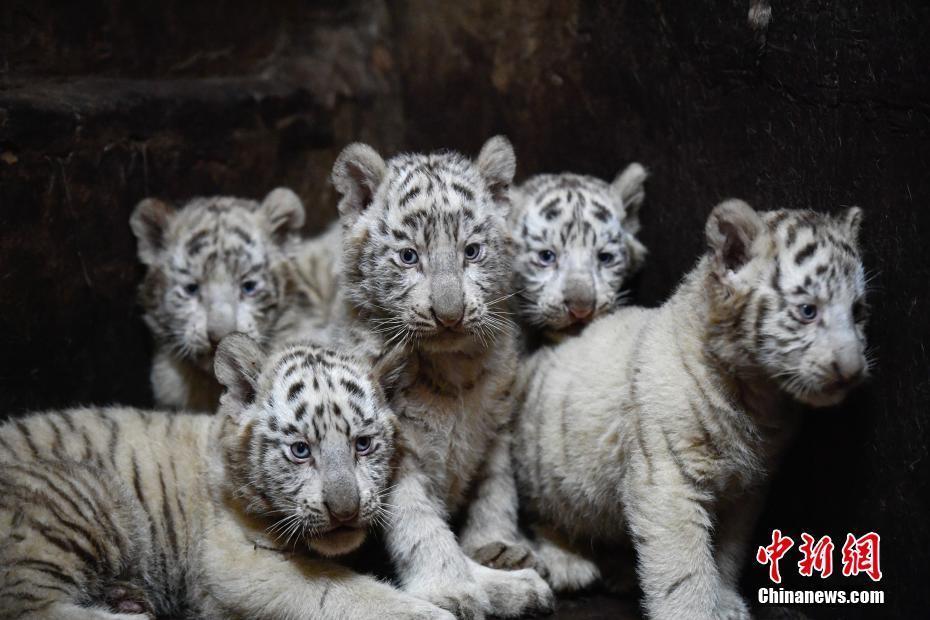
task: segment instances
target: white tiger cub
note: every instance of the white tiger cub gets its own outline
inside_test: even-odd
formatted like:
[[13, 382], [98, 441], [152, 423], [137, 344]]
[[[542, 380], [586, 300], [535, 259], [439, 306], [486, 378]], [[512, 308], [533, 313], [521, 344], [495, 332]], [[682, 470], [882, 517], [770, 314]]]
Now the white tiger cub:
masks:
[[290, 272], [295, 292], [295, 300], [286, 305], [275, 327], [273, 342], [286, 342], [295, 338], [324, 331], [335, 321], [338, 314], [338, 296], [339, 274], [341, 270], [342, 236], [341, 226], [338, 221], [333, 223], [320, 235], [305, 240], [295, 247], [290, 260]]
[[225, 197], [195, 198], [179, 210], [151, 197], [143, 200], [135, 207], [129, 223], [138, 241], [138, 257], [148, 270], [139, 291], [145, 320], [157, 343], [150, 376], [156, 403], [165, 407], [215, 411], [221, 390], [213, 375], [213, 354], [220, 339], [237, 330], [263, 343], [269, 342], [283, 308], [304, 305], [291, 295], [289, 257], [298, 243], [297, 234], [306, 216], [300, 199], [290, 189], [278, 188], [269, 193], [261, 203], [241, 198]]
[[539, 332], [546, 340], [557, 340], [563, 335], [577, 331], [591, 320], [616, 307], [622, 300], [622, 286], [642, 267], [647, 250], [635, 236], [640, 228], [639, 214], [645, 197], [644, 183], [648, 175], [642, 165], [634, 163], [628, 166], [609, 184], [595, 177], [569, 173], [535, 175], [512, 191], [514, 206], [509, 220], [515, 245], [514, 267], [514, 286], [518, 296], [517, 310], [523, 322], [531, 332]]
[[[515, 433], [514, 452], [519, 486], [534, 519], [582, 547], [630, 534], [639, 559], [638, 572], [649, 617], [657, 620], [749, 618], [749, 611], [736, 588], [761, 489], [794, 425], [796, 403], [818, 407], [836, 404], [869, 373], [865, 352], [865, 280], [857, 239], [862, 212], [854, 207], [838, 217], [793, 209], [758, 213], [742, 201], [732, 200], [715, 207], [706, 224], [709, 251], [661, 308], [624, 308], [593, 323], [578, 337], [539, 351], [522, 367], [518, 383], [522, 402]], [[586, 560], [569, 554], [552, 540], [542, 539], [539, 554], [556, 589], [579, 588], [598, 575]]]
[[[510, 429], [517, 334], [505, 314], [511, 271], [506, 219], [509, 208], [508, 189], [516, 169], [511, 144], [502, 136], [489, 139], [474, 162], [455, 152], [397, 155], [386, 162], [368, 145], [354, 144], [345, 148], [334, 165], [333, 182], [339, 193], [344, 248], [339, 325], [331, 331], [338, 340], [340, 332], [374, 356], [398, 347], [410, 362], [390, 401], [399, 418], [404, 447], [390, 500], [395, 508], [385, 529], [386, 542], [403, 588], [464, 618], [511, 617], [552, 608], [552, 591], [534, 570], [500, 571], [483, 566], [464, 555], [462, 547], [480, 560], [508, 553], [514, 565], [529, 565], [532, 555], [519, 541], [516, 525], [516, 494], [510, 462]], [[464, 520], [460, 546], [449, 522], [458, 516]]]
[[0, 611], [1, 617], [66, 620], [131, 620], [141, 618], [315, 618], [341, 620], [382, 617], [436, 619], [451, 618], [451, 614], [367, 576], [358, 574], [324, 559], [350, 552], [362, 543], [367, 529], [385, 520], [385, 499], [394, 466], [395, 421], [377, 382], [382, 372], [345, 355], [298, 342], [266, 356], [254, 341], [239, 333], [223, 339], [216, 353], [216, 373], [226, 390], [217, 415], [154, 412], [122, 408], [78, 409], [36, 414], [0, 425]]

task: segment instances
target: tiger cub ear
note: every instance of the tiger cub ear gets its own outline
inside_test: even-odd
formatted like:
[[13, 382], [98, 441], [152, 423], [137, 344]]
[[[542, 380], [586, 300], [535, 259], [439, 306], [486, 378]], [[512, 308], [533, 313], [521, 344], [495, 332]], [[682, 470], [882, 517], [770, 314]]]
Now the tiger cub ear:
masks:
[[737, 271], [752, 258], [752, 245], [763, 232], [765, 227], [764, 222], [752, 207], [742, 200], [732, 199], [721, 203], [714, 208], [707, 221], [705, 231], [708, 246], [712, 253], [716, 272], [721, 276]]
[[340, 217], [357, 217], [370, 205], [386, 173], [386, 165], [383, 159], [372, 147], [362, 143], [353, 143], [344, 148], [335, 162], [331, 176], [332, 181], [336, 189], [343, 197], [339, 204]]
[[506, 205], [509, 211], [509, 192], [516, 170], [516, 159], [513, 146], [505, 136], [499, 135], [491, 138], [486, 141], [475, 161], [479, 172], [485, 181], [495, 202]]
[[164, 248], [166, 228], [175, 214], [175, 209], [163, 201], [153, 198], [145, 198], [136, 205], [130, 218], [130, 226], [137, 240], [139, 260], [146, 265], [151, 265], [157, 262], [159, 255]]
[[622, 210], [618, 213], [624, 230], [635, 235], [640, 229], [639, 213], [645, 198], [644, 184], [649, 175], [648, 171], [639, 163], [634, 162], [629, 165], [617, 175], [610, 187], [611, 194], [616, 205], [622, 205]]
[[841, 217], [844, 226], [847, 234], [850, 240], [857, 241], [859, 234], [863, 217], [863, 212], [861, 208], [857, 207], [849, 207]]
[[382, 390], [386, 403], [390, 401], [393, 394], [401, 386], [409, 357], [405, 350], [399, 347], [394, 347], [382, 352], [379, 357], [375, 359], [369, 377], [372, 382]]
[[236, 416], [241, 409], [255, 402], [258, 388], [258, 380], [265, 355], [258, 343], [247, 335], [237, 332], [223, 338], [217, 348], [214, 361], [214, 369], [217, 380], [225, 389], [220, 401], [220, 410]]
[[259, 210], [267, 219], [272, 237], [279, 243], [284, 241], [290, 233], [298, 230], [303, 226], [305, 219], [305, 210], [301, 200], [290, 188], [280, 187], [271, 191], [262, 201]]

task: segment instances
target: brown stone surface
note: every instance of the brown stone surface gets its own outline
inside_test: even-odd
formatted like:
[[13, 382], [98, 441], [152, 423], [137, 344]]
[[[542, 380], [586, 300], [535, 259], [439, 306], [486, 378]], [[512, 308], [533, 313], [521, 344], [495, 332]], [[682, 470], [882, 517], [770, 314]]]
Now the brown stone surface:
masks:
[[[127, 221], [133, 203], [149, 193], [172, 199], [217, 192], [259, 196], [280, 183], [296, 188], [312, 210], [307, 230], [316, 230], [334, 214], [334, 196], [325, 179], [336, 152], [351, 140], [365, 140], [386, 151], [448, 147], [474, 152], [494, 132], [507, 133], [517, 148], [520, 175], [567, 169], [609, 177], [634, 158], [651, 169], [642, 237], [652, 254], [634, 289], [634, 300], [651, 305], [665, 298], [702, 249], [700, 230], [711, 205], [728, 196], [740, 196], [761, 208], [806, 207], [830, 211], [856, 203], [866, 210], [866, 261], [875, 275], [870, 336], [878, 362], [873, 380], [843, 407], [811, 414], [774, 485], [755, 543], [763, 543], [771, 528], [844, 538], [847, 531], [881, 533], [886, 605], [804, 608], [811, 618], [919, 617], [930, 605], [925, 582], [930, 561], [928, 328], [930, 157], [930, 47], [925, 43], [930, 6], [920, 0], [774, 2], [770, 26], [755, 31], [746, 20], [750, 1], [490, 2], [296, 2], [125, 2], [61, 3], [12, 0], [0, 4], [0, 374], [0, 405], [6, 414], [82, 402], [148, 403], [148, 339], [133, 300], [139, 274]], [[596, 596], [565, 601], [556, 617], [622, 617], [636, 612], [623, 601]], [[867, 581], [836, 576], [822, 583], [798, 578], [790, 563], [785, 587], [872, 588]], [[764, 583], [761, 567], [750, 565], [744, 582], [749, 596]]]
[[[100, 402], [150, 404], [147, 372], [150, 342], [135, 303], [135, 286], [141, 275], [127, 218], [135, 203], [148, 194], [179, 202], [194, 195], [229, 194], [259, 197], [280, 184], [295, 188], [308, 206], [307, 231], [318, 230], [335, 216], [335, 204], [328, 174], [334, 158], [345, 144], [357, 138], [384, 146], [401, 141], [396, 76], [390, 72], [386, 12], [375, 7], [330, 3], [307, 9], [299, 3], [283, 4], [252, 19], [252, 4], [219, 3], [207, 12], [177, 1], [142, 12], [120, 2], [53, 8], [53, 4], [14, 2], [0, 8], [0, 174], [0, 340], [4, 347], [0, 376], [4, 411]], [[229, 28], [207, 28], [210, 16], [223, 16]]]

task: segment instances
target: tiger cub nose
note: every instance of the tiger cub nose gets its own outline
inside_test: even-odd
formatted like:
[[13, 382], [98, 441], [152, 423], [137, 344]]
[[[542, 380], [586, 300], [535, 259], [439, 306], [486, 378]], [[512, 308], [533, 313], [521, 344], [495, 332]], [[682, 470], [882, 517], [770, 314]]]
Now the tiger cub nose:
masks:
[[349, 522], [357, 518], [359, 513], [359, 506], [357, 503], [353, 505], [343, 506], [333, 506], [326, 503], [326, 507], [332, 519], [339, 522]]
[[865, 369], [863, 361], [859, 357], [846, 359], [840, 358], [834, 359], [831, 364], [834, 375], [838, 382], [844, 384], [852, 384], [857, 382], [861, 379]]
[[457, 311], [447, 311], [439, 312], [433, 307], [432, 313], [436, 321], [445, 327], [449, 328], [457, 326], [462, 320], [464, 315], [464, 311], [461, 312]]

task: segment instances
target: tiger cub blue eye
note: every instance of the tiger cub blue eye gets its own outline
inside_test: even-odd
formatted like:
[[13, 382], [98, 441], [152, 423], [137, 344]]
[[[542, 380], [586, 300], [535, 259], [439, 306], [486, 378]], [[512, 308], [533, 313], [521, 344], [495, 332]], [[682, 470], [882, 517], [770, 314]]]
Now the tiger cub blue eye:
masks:
[[555, 262], [556, 258], [556, 254], [551, 250], [543, 250], [538, 252], [538, 256], [539, 262], [543, 265], [549, 265]]
[[400, 260], [403, 264], [408, 265], [413, 265], [417, 263], [419, 258], [417, 253], [414, 249], [410, 248], [403, 248], [398, 254]]
[[355, 449], [359, 455], [363, 455], [367, 454], [371, 450], [373, 443], [371, 437], [367, 436], [361, 436], [356, 439], [355, 444]]
[[466, 245], [464, 251], [465, 258], [470, 261], [478, 260], [481, 256], [483, 248], [482, 244], [476, 243], [471, 243]]
[[249, 295], [255, 293], [258, 287], [258, 283], [254, 280], [245, 280], [241, 285], [241, 289], [244, 294]]
[[615, 257], [614, 253], [608, 252], [601, 252], [596, 256], [601, 264], [607, 264], [612, 263]]
[[185, 293], [189, 295], [195, 295], [199, 290], [199, 283], [187, 283], [183, 288]]
[[816, 305], [808, 304], [800, 304], [798, 307], [798, 312], [801, 318], [805, 321], [812, 321], [816, 318], [818, 314], [818, 310]]
[[305, 442], [300, 441], [293, 443], [290, 447], [291, 453], [295, 459], [301, 460], [305, 460], [309, 458], [311, 453], [309, 445]]

